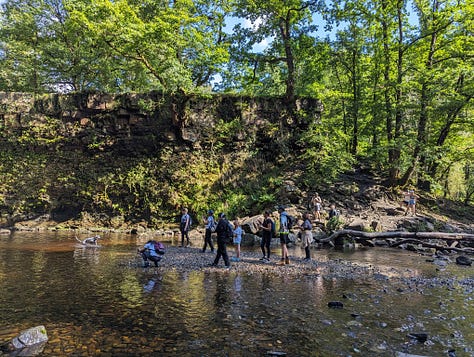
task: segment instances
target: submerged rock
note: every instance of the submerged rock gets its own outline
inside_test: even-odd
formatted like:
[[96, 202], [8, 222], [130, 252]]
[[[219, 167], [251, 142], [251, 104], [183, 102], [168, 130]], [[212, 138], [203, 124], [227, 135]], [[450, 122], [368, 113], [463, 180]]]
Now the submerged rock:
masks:
[[456, 259], [456, 264], [461, 265], [470, 266], [472, 265], [472, 261], [469, 257], [463, 256], [458, 256]]
[[428, 337], [428, 333], [424, 332], [416, 332], [412, 333], [409, 333], [408, 336], [409, 337], [413, 339], [415, 339], [419, 342], [423, 343], [427, 341]]

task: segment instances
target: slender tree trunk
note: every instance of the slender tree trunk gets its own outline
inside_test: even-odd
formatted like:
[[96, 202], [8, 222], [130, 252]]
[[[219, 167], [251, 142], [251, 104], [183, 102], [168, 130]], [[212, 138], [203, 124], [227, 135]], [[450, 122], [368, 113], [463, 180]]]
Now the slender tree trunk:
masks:
[[[388, 145], [389, 175], [389, 185], [394, 186], [399, 183], [400, 169], [400, 162], [401, 152], [399, 140], [401, 132], [403, 118], [402, 105], [402, 92], [403, 70], [404, 48], [403, 15], [402, 13], [403, 1], [399, 0], [397, 3], [397, 28], [398, 32], [397, 45], [396, 78], [394, 103], [392, 105], [390, 87], [392, 89], [390, 71], [391, 73], [391, 62], [389, 40], [389, 28], [387, 20], [383, 21], [382, 26], [385, 64], [384, 71], [385, 90], [384, 91], [386, 116], [386, 126]], [[384, 12], [386, 12], [387, 6], [387, 2], [383, 0], [382, 7]], [[395, 123], [393, 123], [393, 115], [395, 115]]]
[[[436, 49], [437, 39], [437, 31], [433, 31], [431, 37], [429, 50], [425, 66], [425, 75], [422, 79], [422, 83], [420, 95], [420, 111], [417, 129], [417, 138], [414, 151], [413, 152], [411, 164], [405, 173], [401, 181], [401, 185], [406, 185], [409, 181], [414, 173], [420, 162], [423, 164], [427, 161], [425, 155], [422, 151], [427, 143], [427, 126], [429, 118], [428, 117], [428, 107], [431, 100], [431, 88], [430, 77], [433, 67], [434, 54]], [[435, 17], [439, 7], [439, 1], [434, 0], [432, 12], [433, 16], [432, 22], [435, 22]], [[421, 180], [417, 183], [420, 188], [426, 189], [427, 183]]]
[[280, 25], [279, 23], [280, 33], [283, 41], [285, 53], [285, 60], [287, 68], [286, 90], [285, 97], [289, 105], [292, 107], [295, 105], [295, 69], [294, 56], [293, 51], [291, 45], [291, 36], [290, 27], [291, 29], [290, 21], [291, 11], [289, 11], [285, 19], [280, 19]]
[[359, 105], [360, 98], [359, 93], [359, 82], [358, 71], [357, 67], [359, 58], [357, 49], [354, 48], [352, 55], [352, 66], [353, 70], [352, 81], [353, 103], [351, 112], [352, 120], [352, 136], [351, 140], [350, 151], [352, 155], [356, 155], [358, 147], [358, 129]]

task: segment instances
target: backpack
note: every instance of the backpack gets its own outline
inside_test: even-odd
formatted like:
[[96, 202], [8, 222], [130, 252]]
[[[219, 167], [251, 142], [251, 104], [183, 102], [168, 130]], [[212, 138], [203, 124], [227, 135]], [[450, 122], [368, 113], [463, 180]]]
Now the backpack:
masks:
[[216, 219], [213, 219], [213, 222], [210, 226], [211, 233], [212, 232], [214, 233], [216, 231], [217, 223], [215, 220]]
[[271, 237], [273, 238], [277, 237], [276, 229], [276, 225], [274, 221], [272, 219], [271, 221]]
[[288, 230], [292, 229], [296, 222], [296, 221], [295, 217], [291, 216], [292, 215], [287, 215], [287, 228]]
[[153, 241], [154, 247], [156, 253], [161, 255], [165, 254], [165, 247], [163, 243], [157, 241]]
[[228, 245], [229, 244], [233, 242], [233, 238], [234, 234], [233, 232], [233, 228], [229, 222], [227, 222], [226, 232], [226, 236], [225, 241]]

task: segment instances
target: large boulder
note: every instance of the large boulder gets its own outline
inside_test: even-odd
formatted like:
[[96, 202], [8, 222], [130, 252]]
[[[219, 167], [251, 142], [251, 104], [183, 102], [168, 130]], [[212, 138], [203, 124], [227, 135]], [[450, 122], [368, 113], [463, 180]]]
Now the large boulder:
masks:
[[359, 219], [356, 219], [354, 220], [345, 227], [348, 229], [358, 231], [370, 231], [369, 226], [367, 222], [363, 220]]
[[260, 242], [260, 237], [259, 237], [256, 235], [249, 233], [245, 233], [242, 237], [241, 246], [253, 246]]
[[264, 220], [264, 219], [263, 215], [258, 215], [252, 217], [244, 218], [241, 225], [242, 229], [247, 233], [256, 234], [260, 231], [260, 227]]

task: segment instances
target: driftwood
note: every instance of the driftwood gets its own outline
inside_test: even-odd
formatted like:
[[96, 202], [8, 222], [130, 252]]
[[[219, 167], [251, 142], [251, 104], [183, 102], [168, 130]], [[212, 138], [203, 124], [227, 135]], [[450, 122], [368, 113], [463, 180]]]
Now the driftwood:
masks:
[[438, 250], [442, 250], [459, 252], [466, 253], [474, 254], [474, 249], [472, 248], [462, 248], [452, 247], [454, 246], [447, 247], [427, 242], [424, 242], [420, 240], [416, 239], [404, 239], [402, 240], [392, 244], [390, 244], [390, 247], [396, 247], [401, 245], [407, 243], [421, 244], [422, 246], [430, 248], [434, 248]]
[[[456, 247], [458, 242], [474, 242], [474, 234], [460, 233], [428, 232], [407, 232], [403, 231], [383, 232], [365, 232], [345, 229], [336, 232], [326, 238], [320, 240], [321, 243], [325, 243], [332, 242], [339, 237], [348, 236], [352, 237], [356, 241], [364, 241], [374, 239], [385, 239], [400, 238], [403, 239], [391, 244], [390, 247], [395, 247], [407, 243], [413, 243], [420, 244], [426, 247], [442, 250], [453, 251], [474, 254], [474, 248], [466, 248]], [[447, 247], [423, 241], [424, 240], [431, 239], [451, 241], [452, 242], [449, 247]]]

